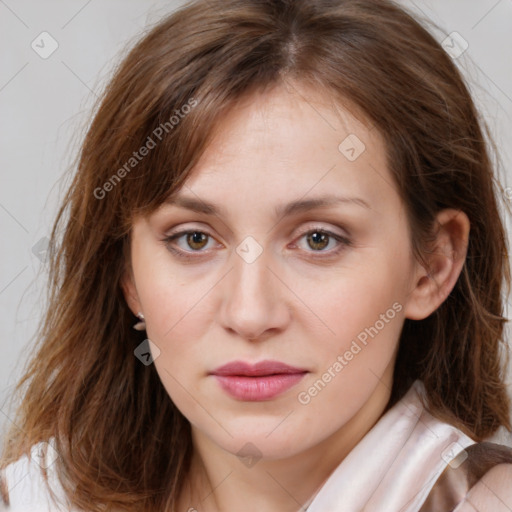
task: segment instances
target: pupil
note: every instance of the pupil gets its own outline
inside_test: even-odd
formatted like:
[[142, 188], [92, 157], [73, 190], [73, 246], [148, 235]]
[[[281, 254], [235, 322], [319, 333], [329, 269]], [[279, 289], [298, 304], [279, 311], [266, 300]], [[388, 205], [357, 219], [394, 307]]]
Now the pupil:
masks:
[[313, 244], [321, 244], [321, 248], [325, 247], [328, 244], [324, 243], [321, 243], [326, 241], [328, 237], [325, 233], [317, 232], [315, 232], [309, 236], [309, 239], [313, 241]]
[[201, 247], [201, 242], [204, 242], [205, 234], [203, 233], [198, 232], [194, 232], [190, 234], [189, 233], [189, 238], [192, 240], [190, 245], [192, 246], [195, 244], [199, 244]]

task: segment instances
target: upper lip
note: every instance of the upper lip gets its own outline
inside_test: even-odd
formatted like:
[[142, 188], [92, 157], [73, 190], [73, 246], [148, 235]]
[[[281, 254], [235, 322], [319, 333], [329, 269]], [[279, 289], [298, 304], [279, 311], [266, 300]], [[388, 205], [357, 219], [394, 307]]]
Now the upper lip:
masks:
[[230, 375], [253, 376], [259, 376], [277, 374], [284, 374], [303, 373], [308, 370], [291, 366], [279, 361], [269, 360], [264, 360], [253, 364], [247, 363], [243, 361], [233, 361], [219, 367], [212, 372], [212, 374], [225, 376]]

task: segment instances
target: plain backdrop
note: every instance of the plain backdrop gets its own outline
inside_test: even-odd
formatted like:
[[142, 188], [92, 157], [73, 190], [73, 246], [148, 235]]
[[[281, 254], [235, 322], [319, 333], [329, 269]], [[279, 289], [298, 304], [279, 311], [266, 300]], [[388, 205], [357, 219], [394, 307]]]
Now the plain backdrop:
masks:
[[[0, 0], [0, 231], [1, 237], [0, 270], [0, 429], [10, 424], [12, 413], [4, 404], [32, 349], [34, 335], [44, 307], [45, 271], [43, 265], [46, 240], [66, 182], [63, 178], [76, 154], [91, 109], [109, 77], [113, 66], [127, 45], [132, 45], [144, 29], [183, 3], [143, 0]], [[512, 0], [402, 0], [402, 5], [435, 22], [441, 30], [431, 30], [440, 43], [449, 36], [457, 38], [455, 49], [466, 50], [453, 58], [464, 74], [479, 108], [487, 121], [499, 148], [503, 165], [497, 170], [504, 187], [512, 186], [512, 49]], [[512, 446], [512, 441], [501, 434], [495, 438]], [[504, 213], [507, 229], [511, 233], [509, 213]], [[506, 200], [512, 199], [512, 188], [505, 195]]]

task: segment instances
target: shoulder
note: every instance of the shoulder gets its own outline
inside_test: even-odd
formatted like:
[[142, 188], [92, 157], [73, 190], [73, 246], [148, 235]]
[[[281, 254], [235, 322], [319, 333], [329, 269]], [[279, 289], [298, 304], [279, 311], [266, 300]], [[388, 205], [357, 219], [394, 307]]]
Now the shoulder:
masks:
[[490, 442], [479, 442], [467, 447], [454, 459], [448, 464], [433, 486], [422, 507], [420, 512], [510, 512], [512, 508], [512, 448], [508, 446]]
[[[0, 498], [0, 510], [8, 512], [63, 512], [66, 508], [58, 508], [59, 504], [64, 507], [64, 495], [62, 489], [57, 485], [55, 476], [52, 470], [53, 462], [49, 464], [48, 453], [46, 460], [40, 457], [41, 449], [49, 447], [48, 443], [42, 442], [31, 447], [31, 458], [25, 455], [7, 466], [1, 474], [9, 497], [9, 506], [5, 505]], [[49, 491], [48, 486], [43, 474], [43, 468], [47, 468], [48, 480], [57, 499], [57, 504], [53, 499]]]
[[[474, 510], [481, 512], [509, 512], [512, 508], [512, 463], [503, 463], [493, 467], [484, 474], [469, 491], [461, 505], [460, 512]], [[459, 512], [459, 507], [456, 511]]]

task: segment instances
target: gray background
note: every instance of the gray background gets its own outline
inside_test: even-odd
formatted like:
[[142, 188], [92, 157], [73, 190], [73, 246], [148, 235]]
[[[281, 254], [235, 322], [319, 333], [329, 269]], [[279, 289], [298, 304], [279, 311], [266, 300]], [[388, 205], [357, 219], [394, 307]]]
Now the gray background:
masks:
[[[90, 111], [124, 48], [134, 42], [143, 30], [182, 3], [144, 0], [0, 0], [0, 164], [0, 229], [2, 249], [0, 253], [0, 308], [2, 320], [0, 324], [0, 428], [8, 425], [12, 414], [4, 403], [30, 352], [38, 321], [43, 310], [45, 271], [43, 266], [45, 238], [49, 233], [66, 180], [64, 175], [71, 166]], [[512, 122], [512, 0], [418, 0], [414, 2], [402, 0], [401, 4], [432, 20], [441, 27], [441, 31], [431, 30], [440, 42], [455, 30], [468, 42], [468, 49], [455, 60], [466, 77], [477, 104], [489, 125], [499, 149], [502, 160], [499, 175], [504, 187], [512, 186], [512, 146], [511, 142]], [[59, 44], [55, 52], [44, 60], [30, 45], [39, 43], [44, 30]], [[501, 433], [494, 438], [512, 445], [512, 440]], [[49, 39], [45, 39], [44, 52], [51, 48]], [[510, 215], [504, 215], [510, 233]], [[512, 199], [512, 187], [505, 195]], [[512, 385], [509, 372], [509, 389], [512, 395]]]

